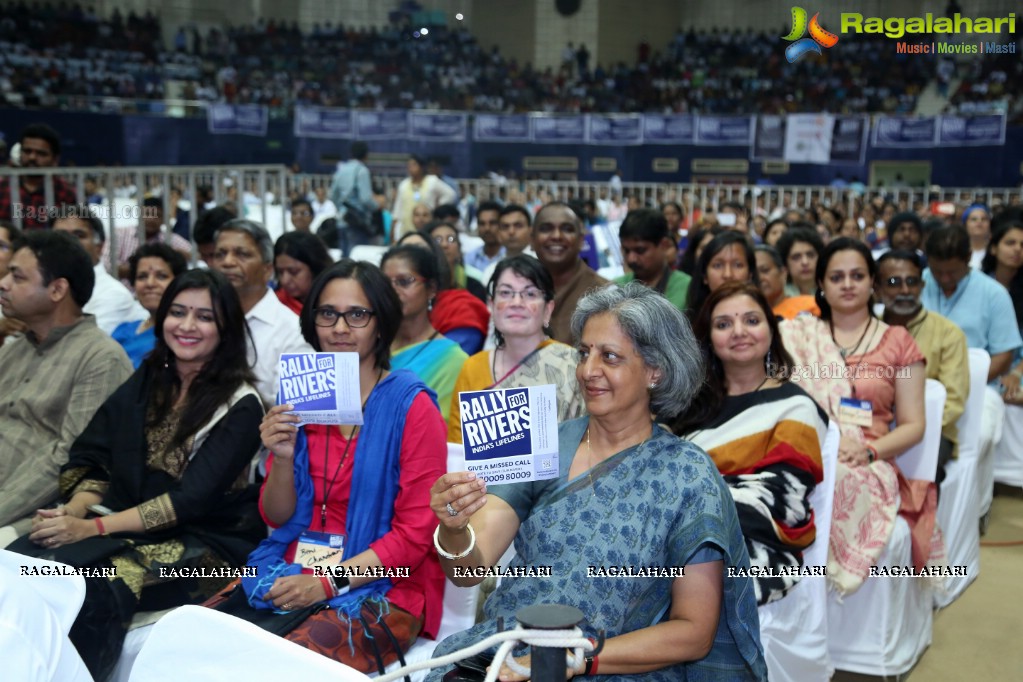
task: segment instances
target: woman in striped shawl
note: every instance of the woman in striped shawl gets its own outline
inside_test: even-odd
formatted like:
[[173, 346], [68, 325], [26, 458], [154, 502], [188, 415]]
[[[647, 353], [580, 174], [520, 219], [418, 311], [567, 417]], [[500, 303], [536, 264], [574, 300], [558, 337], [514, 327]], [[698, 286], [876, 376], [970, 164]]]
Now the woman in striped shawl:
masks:
[[694, 331], [702, 346], [707, 374], [703, 388], [688, 410], [673, 423], [674, 432], [700, 446], [710, 455], [732, 492], [753, 570], [762, 569], [754, 579], [758, 606], [782, 597], [797, 583], [804, 550], [815, 540], [814, 516], [808, 500], [815, 484], [822, 480], [821, 446], [827, 429], [827, 416], [806, 392], [789, 381], [793, 364], [781, 341], [775, 317], [758, 287], [748, 282], [730, 282], [711, 293], [695, 319]]

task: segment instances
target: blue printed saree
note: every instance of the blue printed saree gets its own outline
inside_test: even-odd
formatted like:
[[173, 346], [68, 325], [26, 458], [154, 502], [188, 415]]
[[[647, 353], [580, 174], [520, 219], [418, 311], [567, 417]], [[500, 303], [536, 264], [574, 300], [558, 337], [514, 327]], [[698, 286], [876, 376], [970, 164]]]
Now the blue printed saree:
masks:
[[[496, 617], [511, 621], [519, 608], [540, 603], [573, 605], [587, 614], [583, 629], [589, 637], [604, 628], [608, 639], [664, 621], [670, 608], [672, 578], [588, 577], [593, 569], [628, 567], [671, 567], [723, 558], [725, 567], [749, 567], [749, 560], [730, 493], [708, 456], [695, 446], [655, 426], [648, 441], [617, 454], [572, 480], [568, 480], [569, 466], [588, 425], [588, 417], [559, 425], [560, 477], [550, 481], [490, 487], [490, 493], [504, 499], [518, 514], [521, 523], [514, 542], [516, 554], [509, 566], [552, 566], [551, 578], [505, 578], [484, 607], [487, 620], [442, 642], [435, 657], [466, 647], [494, 633]], [[767, 676], [759, 634], [754, 587], [748, 578], [725, 578], [719, 625], [711, 652], [703, 659], [619, 679], [648, 682], [677, 682], [681, 680], [766, 680]], [[439, 680], [444, 671], [435, 671], [430, 680]], [[611, 681], [620, 677], [601, 676]]]

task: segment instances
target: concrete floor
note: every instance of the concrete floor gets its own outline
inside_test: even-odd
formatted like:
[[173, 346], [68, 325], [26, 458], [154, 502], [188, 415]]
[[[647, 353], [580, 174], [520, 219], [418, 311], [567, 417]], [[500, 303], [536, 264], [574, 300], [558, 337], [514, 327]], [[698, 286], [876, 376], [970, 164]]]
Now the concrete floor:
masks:
[[[913, 682], [958, 682], [966, 680], [989, 682], [1023, 680], [1023, 490], [998, 487], [992, 508], [990, 525], [987, 534], [982, 537], [980, 576], [952, 605], [935, 614], [932, 643], [913, 670], [901, 678]], [[837, 671], [832, 682], [878, 682], [881, 678]]]

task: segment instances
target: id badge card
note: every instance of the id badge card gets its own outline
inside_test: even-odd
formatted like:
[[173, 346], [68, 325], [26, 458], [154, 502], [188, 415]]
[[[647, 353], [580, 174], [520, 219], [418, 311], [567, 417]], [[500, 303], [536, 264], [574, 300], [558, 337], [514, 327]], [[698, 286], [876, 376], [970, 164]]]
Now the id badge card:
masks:
[[344, 547], [346, 539], [346, 535], [309, 531], [307, 530], [300, 535], [297, 546], [294, 560], [304, 568], [311, 569], [315, 567], [330, 568], [338, 565], [344, 560]]
[[862, 427], [872, 427], [872, 405], [871, 401], [863, 400], [859, 400], [852, 398], [842, 398], [840, 402], [839, 411], [839, 419], [842, 423], [851, 424]]

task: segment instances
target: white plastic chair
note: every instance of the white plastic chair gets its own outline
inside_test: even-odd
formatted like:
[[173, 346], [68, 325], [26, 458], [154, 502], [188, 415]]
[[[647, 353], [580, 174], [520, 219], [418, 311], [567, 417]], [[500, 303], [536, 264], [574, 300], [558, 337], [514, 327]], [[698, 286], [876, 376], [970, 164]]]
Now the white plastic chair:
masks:
[[[770, 678], [773, 682], [827, 682], [833, 673], [828, 652], [827, 623], [827, 593], [826, 576], [804, 576], [790, 592], [780, 600], [759, 607], [760, 631]], [[827, 566], [829, 538], [840, 433], [836, 422], [831, 421], [822, 448], [823, 480], [814, 490], [809, 500], [814, 511], [817, 533], [815, 541], [804, 553], [804, 566]]]
[[92, 678], [76, 649], [69, 639], [68, 634], [77, 616], [85, 597], [85, 579], [80, 576], [48, 575], [22, 576], [22, 567], [54, 570], [65, 566], [58, 563], [0, 550], [0, 649], [3, 653], [3, 678], [28, 682], [92, 682]]
[[[882, 577], [868, 577], [857, 591], [843, 598], [834, 593], [829, 593], [827, 605], [829, 651], [833, 665], [839, 670], [884, 677], [904, 674], [911, 669], [931, 642], [933, 615], [933, 593], [926, 580]], [[897, 462], [906, 477], [933, 481], [935, 476], [943, 410], [947, 392], [939, 382], [928, 378], [926, 383], [925, 410], [927, 423], [923, 440], [898, 458]], [[878, 566], [906, 566], [912, 564], [910, 531], [908, 525], [901, 517], [897, 517], [891, 539], [877, 562]]]
[[935, 481], [938, 453], [940, 442], [943, 410], [947, 394], [945, 387], [937, 380], [927, 379], [925, 387], [925, 415], [926, 421], [924, 437], [920, 442], [910, 448], [895, 460], [906, 479]]
[[[991, 420], [994, 408], [999, 412], [1005, 412], [1005, 403], [987, 384], [987, 377], [985, 374], [983, 387], [977, 392], [983, 396], [981, 416], [977, 421], [977, 445], [971, 455], [977, 460], [977, 504], [981, 518], [987, 515], [994, 497], [994, 449], [1002, 438], [1003, 427], [1006, 420], [1004, 416], [1002, 422], [994, 424], [992, 442], [984, 443], [982, 423], [985, 417]], [[975, 356], [980, 362], [981, 353], [988, 356], [988, 367], [990, 367], [990, 357], [985, 350], [970, 348], [970, 364], [972, 368]], [[971, 370], [970, 391], [973, 395], [973, 376]]]
[[[478, 587], [464, 588], [446, 581], [445, 585], [442, 617], [436, 641], [420, 637], [404, 655], [406, 665], [430, 659], [438, 643], [448, 636], [471, 627], [474, 623], [479, 595]], [[124, 651], [110, 682], [128, 682], [136, 679], [133, 670], [142, 661], [141, 652], [146, 650], [148, 640], [158, 635], [157, 624], [150, 624], [130, 630], [126, 639]], [[460, 470], [463, 466], [463, 450], [461, 445], [448, 443], [448, 471]], [[424, 680], [428, 671], [420, 671], [410, 675], [412, 682]], [[387, 672], [395, 670], [402, 666], [396, 661], [388, 667]]]
[[388, 247], [372, 245], [358, 245], [351, 249], [349, 256], [352, 260], [369, 262], [375, 265], [379, 265], [385, 252], [386, 252]]
[[997, 446], [993, 457], [994, 463], [994, 481], [1018, 488], [1023, 486], [1023, 407], [1015, 405], [1006, 405], [1002, 436]]
[[976, 348], [968, 348], [968, 358], [970, 377], [970, 392], [964, 412], [957, 423], [959, 436], [958, 460], [977, 459], [979, 455], [978, 451], [982, 416], [984, 401], [984, 391], [987, 381], [987, 376], [990, 366], [990, 356], [984, 349]]
[[[442, 617], [436, 640], [421, 638], [416, 641], [404, 656], [407, 665], [432, 658], [434, 650], [439, 642], [452, 634], [468, 629], [474, 625], [480, 592], [478, 586], [468, 587], [459, 587], [449, 581], [445, 581]], [[448, 443], [447, 472], [464, 470], [464, 452], [462, 444]], [[410, 675], [412, 682], [417, 682], [424, 679], [429, 671], [423, 670]], [[392, 672], [402, 666], [398, 661], [387, 667], [387, 672]]]
[[244, 620], [202, 606], [183, 606], [168, 614], [157, 623], [138, 656], [130, 677], [131, 682], [177, 682], [184, 678], [194, 682], [221, 682], [226, 679], [249, 680], [294, 679], [327, 679], [345, 682], [363, 682], [371, 678], [353, 669], [266, 631]]
[[942, 608], [953, 602], [979, 574], [980, 566], [979, 504], [978, 483], [978, 450], [986, 381], [991, 358], [984, 349], [970, 348], [969, 355], [970, 390], [963, 413], [958, 421], [958, 458], [947, 463], [945, 467], [946, 476], [942, 484], [937, 514], [938, 522], [944, 534], [950, 566], [967, 566], [966, 575], [950, 577], [946, 584], [946, 593], [935, 593], [935, 607]]
[[[454, 633], [462, 631], [474, 625], [479, 597], [479, 590], [477, 586], [468, 588], [457, 586], [446, 580], [444, 596], [444, 610], [438, 634], [439, 641]], [[448, 472], [465, 470], [463, 445], [459, 443], [447, 443], [448, 453], [447, 468]]]

